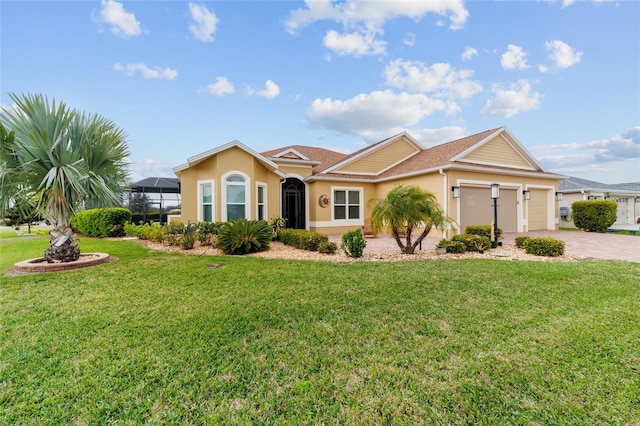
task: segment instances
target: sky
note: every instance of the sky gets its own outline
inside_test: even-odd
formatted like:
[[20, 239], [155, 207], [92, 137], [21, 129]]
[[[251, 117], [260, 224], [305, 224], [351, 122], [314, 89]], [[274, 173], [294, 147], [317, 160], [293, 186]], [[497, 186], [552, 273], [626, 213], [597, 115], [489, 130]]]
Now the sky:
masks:
[[640, 182], [640, 1], [545, 0], [533, 1], [306, 1], [6, 1], [0, 1], [0, 106], [9, 109], [12, 104], [9, 94], [41, 93], [80, 111], [99, 114], [115, 122], [129, 137], [131, 181], [153, 176], [175, 177], [173, 168], [186, 162], [188, 158], [235, 140], [259, 152], [294, 144], [320, 147], [349, 153], [405, 130], [425, 148], [504, 125], [547, 171], [611, 184]]

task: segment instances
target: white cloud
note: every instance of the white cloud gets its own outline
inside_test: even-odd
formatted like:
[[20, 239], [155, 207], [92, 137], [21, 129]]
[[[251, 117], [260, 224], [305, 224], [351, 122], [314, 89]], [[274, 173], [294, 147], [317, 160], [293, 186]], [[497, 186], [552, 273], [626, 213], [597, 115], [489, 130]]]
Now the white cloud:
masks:
[[189, 25], [189, 29], [196, 39], [205, 42], [211, 42], [214, 40], [213, 35], [215, 33], [217, 24], [219, 21], [215, 14], [208, 10], [206, 6], [193, 3], [189, 3], [189, 13], [192, 21]]
[[583, 55], [583, 52], [577, 52], [569, 45], [559, 40], [550, 41], [545, 43], [545, 48], [550, 51], [549, 57], [557, 67], [563, 69], [568, 68], [580, 62]]
[[431, 13], [448, 17], [451, 29], [459, 29], [463, 27], [469, 15], [462, 0], [440, 1], [398, 1], [392, 0], [368, 1], [348, 0], [340, 3], [327, 0], [305, 0], [305, 8], [300, 8], [292, 11], [285, 23], [286, 30], [291, 33], [296, 33], [302, 28], [322, 20], [331, 20], [342, 23], [347, 28], [366, 27], [370, 28], [374, 27], [381, 28], [386, 21], [400, 17], [408, 17], [417, 21], [427, 14]]
[[374, 141], [383, 131], [387, 136], [391, 133], [390, 129], [406, 128], [437, 112], [454, 113], [458, 111], [457, 104], [430, 98], [422, 94], [395, 93], [389, 90], [362, 94], [344, 101], [327, 98], [314, 100], [308, 110], [307, 114], [309, 121], [312, 126], [335, 130], [347, 134], [358, 135]]
[[207, 85], [207, 92], [213, 95], [220, 96], [227, 94], [234, 94], [235, 90], [231, 82], [224, 76], [219, 76], [221, 77], [216, 77], [216, 82], [211, 84]]
[[532, 93], [530, 83], [526, 80], [521, 80], [511, 85], [509, 89], [504, 90], [495, 85], [493, 91], [495, 95], [493, 99], [489, 99], [481, 111], [481, 115], [486, 116], [502, 116], [508, 118], [520, 113], [534, 109], [538, 109], [540, 104], [541, 94], [537, 92]]
[[389, 63], [385, 68], [384, 73], [387, 85], [400, 89], [424, 93], [433, 93], [437, 97], [446, 97], [456, 99], [467, 99], [483, 90], [481, 84], [470, 79], [474, 72], [470, 70], [455, 70], [449, 63], [436, 63], [429, 67], [418, 61], [405, 61], [399, 59]]
[[[286, 31], [295, 35], [299, 30], [318, 21], [327, 20], [334, 21], [342, 25], [343, 35], [334, 30], [329, 30], [323, 40], [326, 47], [341, 55], [353, 55], [357, 57], [368, 55], [381, 55], [385, 53], [386, 42], [375, 38], [384, 33], [384, 26], [386, 21], [402, 17], [406, 17], [418, 21], [425, 15], [430, 13], [448, 17], [451, 29], [459, 29], [463, 27], [469, 15], [462, 0], [440, 1], [400, 1], [390, 0], [370, 1], [348, 0], [339, 3], [328, 0], [305, 0], [305, 7], [291, 11], [284, 24]], [[408, 38], [408, 45], [416, 41]]]
[[408, 33], [403, 39], [403, 44], [407, 45], [407, 46], [411, 47], [415, 46], [416, 42], [416, 35], [413, 33]]
[[173, 170], [174, 164], [166, 163], [147, 158], [139, 159], [134, 159], [130, 158], [128, 166], [131, 175], [130, 177], [133, 182], [153, 176], [154, 177], [175, 177]]
[[110, 31], [117, 36], [127, 39], [132, 37], [139, 36], [142, 32], [140, 23], [136, 18], [134, 14], [126, 11], [121, 3], [113, 0], [102, 0], [99, 16], [98, 16], [93, 19], [97, 22], [106, 24], [110, 26]]
[[464, 61], [470, 61], [474, 56], [478, 56], [479, 53], [477, 49], [470, 47], [466, 47], [462, 55], [461, 54], [461, 59]]
[[267, 80], [265, 84], [265, 89], [257, 91], [256, 94], [257, 96], [264, 97], [268, 99], [272, 99], [278, 96], [280, 92], [280, 89], [278, 85], [271, 80]]
[[127, 64], [126, 66], [119, 63], [115, 63], [114, 68], [116, 71], [123, 72], [129, 76], [133, 76], [137, 72], [141, 72], [144, 79], [161, 79], [172, 80], [176, 78], [179, 73], [175, 70], [168, 68], [163, 69], [159, 67], [150, 68], [143, 63]]
[[380, 55], [385, 53], [386, 42], [375, 39], [375, 34], [346, 33], [342, 35], [331, 29], [326, 35], [323, 41], [326, 47], [341, 56], [349, 55], [359, 57], [369, 55]]
[[526, 62], [526, 54], [520, 46], [509, 44], [506, 52], [502, 55], [501, 60], [501, 64], [504, 69], [517, 69], [522, 70], [528, 68], [529, 66]]

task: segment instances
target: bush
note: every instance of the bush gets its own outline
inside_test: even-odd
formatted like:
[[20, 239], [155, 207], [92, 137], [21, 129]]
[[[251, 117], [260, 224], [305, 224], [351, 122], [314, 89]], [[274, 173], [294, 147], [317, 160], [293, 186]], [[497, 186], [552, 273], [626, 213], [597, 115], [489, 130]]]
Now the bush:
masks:
[[554, 257], [560, 256], [564, 254], [565, 246], [565, 242], [549, 237], [538, 237], [534, 238], [528, 238], [523, 242], [525, 253], [541, 256]]
[[286, 224], [286, 219], [283, 218], [278, 215], [274, 217], [269, 221], [269, 224], [273, 240], [279, 240], [279, 234], [281, 230], [285, 228]]
[[212, 222], [202, 221], [197, 223], [196, 228], [198, 241], [199, 241], [201, 245], [206, 246], [212, 245], [212, 237], [217, 234], [220, 227], [222, 223], [216, 222]]
[[227, 222], [220, 227], [217, 242], [219, 247], [225, 254], [236, 255], [241, 255], [268, 250], [271, 239], [271, 231], [267, 222], [263, 220], [256, 220], [238, 219], [240, 220]]
[[337, 245], [336, 243], [327, 241], [328, 242], [321, 242], [318, 247], [318, 252], [324, 254], [335, 254], [337, 250]]
[[92, 237], [120, 237], [125, 235], [124, 226], [131, 218], [131, 213], [128, 209], [122, 208], [103, 208], [99, 209], [92, 209], [83, 211], [78, 213], [72, 218], [71, 223], [72, 229], [76, 232]]
[[466, 251], [474, 252], [478, 252], [490, 249], [491, 247], [491, 242], [488, 237], [480, 235], [472, 234], [465, 234], [467, 233], [453, 236], [452, 241], [462, 242], [465, 246]]
[[171, 221], [170, 223], [164, 226], [165, 242], [170, 246], [177, 246], [180, 242], [181, 236], [184, 230], [184, 223], [177, 221]]
[[[470, 225], [465, 228], [465, 233], [467, 234], [478, 235], [487, 237], [490, 241], [493, 240], [493, 231], [491, 225]], [[498, 240], [502, 239], [503, 230], [498, 227]]]
[[138, 225], [134, 225], [130, 223], [126, 223], [124, 227], [125, 235], [130, 236], [134, 236], [140, 239], [147, 240], [160, 243], [164, 242], [166, 232], [164, 227], [157, 223], [142, 223]]
[[363, 236], [360, 228], [353, 230], [348, 232], [342, 235], [341, 243], [341, 247], [349, 257], [357, 258], [362, 257], [364, 249], [366, 245], [366, 241]]
[[590, 232], [606, 232], [615, 222], [617, 218], [617, 203], [613, 200], [585, 200], [583, 201], [577, 201], [572, 204], [572, 213], [573, 221], [576, 227], [582, 230]]
[[447, 253], [462, 253], [466, 252], [466, 246], [464, 242], [443, 239], [438, 243], [437, 247], [445, 248]]
[[184, 228], [180, 242], [180, 246], [185, 250], [190, 250], [194, 247], [196, 239], [196, 229], [197, 229], [196, 225], [189, 223]]
[[524, 248], [524, 245], [527, 240], [531, 238], [530, 236], [525, 235], [521, 235], [516, 237], [515, 236], [515, 241], [516, 247], [520, 248]]
[[318, 251], [320, 244], [328, 242], [328, 237], [322, 234], [305, 230], [297, 229], [280, 229], [278, 232], [278, 237], [281, 242], [286, 245], [292, 246], [296, 248], [311, 251]]

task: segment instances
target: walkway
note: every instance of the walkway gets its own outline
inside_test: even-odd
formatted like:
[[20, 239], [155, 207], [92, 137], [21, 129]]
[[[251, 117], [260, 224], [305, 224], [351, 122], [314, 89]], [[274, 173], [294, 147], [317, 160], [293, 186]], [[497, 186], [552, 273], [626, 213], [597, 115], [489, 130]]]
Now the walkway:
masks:
[[[620, 235], [609, 233], [596, 233], [576, 231], [532, 231], [525, 234], [515, 233], [504, 233], [502, 242], [506, 245], [515, 245], [515, 237], [519, 235], [528, 235], [532, 237], [551, 237], [565, 241], [565, 253], [586, 258], [620, 260], [640, 263], [640, 236]], [[364, 253], [379, 254], [398, 253], [399, 249], [394, 239], [388, 236], [380, 236], [376, 238], [367, 238], [367, 245]], [[441, 239], [433, 236], [428, 236], [422, 243], [423, 250], [432, 250]], [[340, 236], [330, 236], [333, 241], [340, 243]]]

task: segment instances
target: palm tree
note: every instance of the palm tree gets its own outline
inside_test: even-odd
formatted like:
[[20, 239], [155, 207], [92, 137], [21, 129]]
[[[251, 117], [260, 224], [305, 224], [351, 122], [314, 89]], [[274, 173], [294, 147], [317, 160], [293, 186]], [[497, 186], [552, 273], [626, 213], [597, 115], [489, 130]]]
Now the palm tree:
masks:
[[0, 205], [3, 209], [15, 203], [16, 194], [29, 192], [37, 194], [36, 210], [53, 225], [50, 235], [50, 246], [44, 257], [49, 262], [56, 260], [65, 262], [77, 260], [81, 254], [70, 225], [72, 216], [88, 202], [96, 206], [111, 206], [119, 204], [119, 197], [128, 179], [126, 160], [129, 153], [125, 133], [111, 121], [98, 115], [90, 115], [68, 108], [63, 102], [57, 103], [40, 94], [20, 96], [9, 94], [16, 106], [3, 109], [0, 115], [0, 125], [4, 125], [10, 131], [3, 130], [0, 154]]
[[[439, 208], [435, 194], [415, 186], [404, 186], [400, 185], [391, 190], [385, 198], [371, 200], [368, 205], [372, 207], [371, 220], [372, 231], [376, 233], [384, 228], [391, 232], [403, 254], [413, 254], [416, 248], [428, 234], [433, 226], [442, 230], [450, 221]], [[416, 240], [412, 241], [412, 233], [415, 228], [423, 228], [422, 232]], [[404, 244], [401, 238], [403, 234], [405, 238]]]

